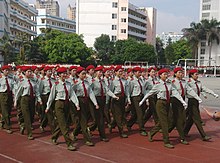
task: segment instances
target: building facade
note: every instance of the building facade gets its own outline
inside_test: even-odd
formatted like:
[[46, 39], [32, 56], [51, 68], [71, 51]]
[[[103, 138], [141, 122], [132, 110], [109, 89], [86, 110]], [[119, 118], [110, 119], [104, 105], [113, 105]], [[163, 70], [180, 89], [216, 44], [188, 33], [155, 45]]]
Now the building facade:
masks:
[[36, 9], [46, 9], [48, 14], [50, 15], [59, 17], [60, 16], [59, 11], [60, 13], [59, 5], [58, 1], [50, 0], [36, 0]]
[[[76, 0], [76, 30], [78, 34], [83, 34], [85, 42], [89, 47], [93, 47], [94, 42], [96, 38], [101, 36], [101, 34], [105, 34], [109, 35], [111, 40], [113, 41], [127, 39], [130, 37], [134, 38], [139, 41], [147, 42], [148, 38], [148, 23], [150, 23], [148, 20], [148, 10], [135, 6], [128, 1], [130, 0]], [[155, 22], [153, 31], [155, 32], [150, 32], [155, 34], [156, 30]], [[157, 16], [156, 15], [155, 9], [153, 16]], [[153, 44], [155, 43], [150, 43]]]
[[37, 23], [37, 35], [39, 35], [44, 32], [42, 31], [49, 28], [61, 31], [68, 33], [76, 33], [76, 24], [74, 20], [70, 20], [55, 16], [49, 15], [49, 14], [46, 9], [36, 9], [38, 10]]
[[166, 48], [167, 46], [168, 44], [169, 46], [169, 42], [173, 43], [179, 41], [183, 36], [183, 34], [179, 34], [174, 32], [164, 33], [164, 32], [161, 34], [156, 36], [160, 38], [163, 44], [163, 47]]
[[[220, 64], [220, 46], [215, 42], [213, 42], [213, 45], [211, 49], [211, 57], [209, 54], [209, 49], [210, 51], [208, 44], [206, 40], [202, 40], [199, 45], [198, 56], [199, 61], [198, 64], [202, 66], [214, 66], [215, 64], [219, 66]], [[218, 0], [200, 0], [200, 20], [206, 19], [210, 20], [213, 18], [218, 19], [216, 20], [220, 21], [220, 1]], [[209, 61], [210, 59], [210, 63]]]
[[69, 4], [67, 8], [67, 19], [74, 20], [76, 20], [76, 7], [73, 7]]
[[[18, 52], [19, 48], [19, 44], [14, 43], [18, 42], [22, 39], [30, 40], [34, 38], [37, 34], [36, 30], [36, 26], [37, 22], [36, 23], [37, 10], [32, 6], [25, 2], [21, 0], [2, 0], [4, 1], [0, 1], [0, 38], [1, 38], [5, 35], [7, 35], [10, 40], [12, 45], [13, 45]], [[3, 60], [1, 54], [0, 56], [0, 62], [4, 61]], [[0, 51], [2, 51], [2, 46], [4, 46], [0, 44]]]

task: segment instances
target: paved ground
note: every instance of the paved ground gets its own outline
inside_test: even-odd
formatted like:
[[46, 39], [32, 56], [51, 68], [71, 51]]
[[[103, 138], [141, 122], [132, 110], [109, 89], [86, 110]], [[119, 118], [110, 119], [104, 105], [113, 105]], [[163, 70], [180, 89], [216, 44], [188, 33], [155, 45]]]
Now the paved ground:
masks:
[[[180, 162], [178, 163], [187, 162], [196, 162], [201, 163], [220, 162], [220, 129], [219, 125], [220, 121], [215, 121], [211, 119], [201, 110], [202, 118], [206, 125], [204, 128], [207, 134], [211, 136], [212, 140], [209, 142], [203, 142], [195, 126], [191, 129], [189, 138], [186, 139], [190, 142], [190, 145], [183, 145], [179, 143], [178, 135], [175, 129], [170, 135], [170, 141], [175, 145], [175, 149], [167, 149], [163, 147], [162, 137], [160, 133], [154, 137], [154, 142], [151, 143], [147, 141], [147, 138], [139, 135], [137, 130], [137, 126], [134, 126], [134, 131], [130, 133], [128, 139], [122, 139], [118, 137], [117, 130], [113, 130], [111, 136], [106, 129], [107, 136], [110, 138], [110, 142], [106, 143], [99, 141], [98, 134], [95, 132], [92, 140], [95, 142], [95, 147], [88, 147], [83, 144], [82, 136], [80, 136], [76, 144], [78, 151], [72, 152], [66, 150], [66, 146], [62, 137], [59, 138], [59, 145], [55, 146], [50, 143], [50, 135], [49, 130], [43, 134], [41, 134], [38, 128], [33, 131], [35, 140], [29, 141], [26, 135], [21, 135], [20, 136], [16, 118], [12, 118], [13, 124], [13, 129], [14, 133], [10, 135], [3, 131], [0, 131], [0, 163], [12, 163], [16, 162], [20, 163], [24, 162], [25, 163], [52, 163], [87, 162], [95, 163], [104, 162], [109, 162], [113, 163], [118, 162], [122, 163], [125, 162], [139, 162], [137, 163], [146, 162], [161, 162], [165, 163]], [[215, 99], [208, 95], [208, 99], [204, 99], [202, 106], [213, 111], [219, 109], [220, 103], [220, 99]], [[220, 79], [209, 78], [201, 79], [207, 87], [216, 91], [220, 96], [220, 87], [219, 83]], [[151, 121], [146, 124], [146, 129], [149, 130], [154, 125]], [[34, 127], [39, 128], [37, 122]]]

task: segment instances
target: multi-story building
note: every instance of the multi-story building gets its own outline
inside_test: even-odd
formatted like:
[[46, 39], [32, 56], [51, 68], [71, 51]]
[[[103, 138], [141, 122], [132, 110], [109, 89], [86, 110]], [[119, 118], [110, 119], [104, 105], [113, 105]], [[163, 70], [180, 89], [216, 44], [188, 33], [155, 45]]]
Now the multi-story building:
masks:
[[[7, 35], [11, 41], [15, 40], [18, 42], [25, 37], [25, 39], [29, 40], [36, 36], [36, 20], [37, 10], [32, 6], [22, 0], [2, 0], [4, 1], [0, 1], [0, 38], [1, 38], [5, 35]], [[12, 43], [17, 50], [18, 50], [19, 46], [18, 44], [13, 44], [13, 41]], [[2, 62], [2, 57], [0, 54], [0, 62]], [[1, 45], [0, 43], [0, 47], [2, 47]]]
[[164, 31], [161, 35], [157, 35], [157, 38], [158, 36], [161, 40], [163, 44], [164, 49], [167, 45], [169, 45], [170, 41], [172, 43], [179, 41], [183, 36], [183, 34], [179, 34], [174, 32], [164, 33]]
[[[83, 34], [85, 42], [89, 47], [93, 47], [94, 42], [96, 38], [101, 36], [101, 34], [105, 34], [109, 35], [111, 40], [114, 41], [119, 40], [126, 39], [130, 37], [137, 39], [139, 41], [147, 42], [147, 40], [153, 40], [148, 38], [148, 30], [155, 30], [151, 33], [155, 35], [156, 28], [154, 21], [153, 22], [153, 28], [148, 29], [148, 23], [152, 23], [148, 19], [149, 16], [156, 17], [156, 9], [153, 13], [148, 15], [148, 11], [146, 8], [142, 8], [135, 6], [128, 1], [130, 0], [119, 0], [121, 1], [115, 0], [76, 0], [76, 30], [78, 34]], [[154, 20], [156, 19], [154, 18], [151, 19]], [[151, 37], [157, 37], [153, 36]]]
[[[207, 40], [204, 40], [200, 42], [198, 50], [198, 59], [201, 60], [197, 63], [200, 65], [205, 66], [214, 66], [214, 64], [218, 65], [219, 67], [220, 63], [220, 46], [214, 41], [212, 46], [211, 53], [209, 52], [210, 48], [208, 45]], [[213, 18], [217, 19], [217, 21], [220, 21], [220, 1], [218, 0], [200, 0], [200, 20], [207, 19], [209, 20]], [[209, 61], [210, 59], [210, 63]], [[210, 54], [212, 55], [209, 55]]]
[[59, 5], [58, 1], [50, 0], [36, 0], [36, 9], [46, 9], [48, 14], [50, 15], [59, 17], [60, 16], [59, 12], [60, 8], [59, 10]]
[[73, 7], [69, 4], [67, 8], [67, 19], [74, 20], [76, 20], [76, 7]]
[[36, 9], [38, 10], [37, 23], [37, 35], [41, 34], [43, 31], [44, 30], [48, 28], [54, 29], [68, 33], [75, 33], [76, 31], [76, 24], [74, 20], [70, 20], [63, 18], [55, 16], [50, 15], [48, 14], [46, 9]]

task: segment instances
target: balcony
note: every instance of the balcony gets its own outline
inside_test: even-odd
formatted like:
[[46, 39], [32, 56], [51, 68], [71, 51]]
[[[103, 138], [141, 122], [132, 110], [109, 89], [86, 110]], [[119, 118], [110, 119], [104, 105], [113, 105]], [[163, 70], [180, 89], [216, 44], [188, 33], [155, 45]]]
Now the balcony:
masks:
[[10, 24], [10, 28], [13, 28], [23, 32], [26, 33], [31, 34], [29, 35], [34, 35], [35, 36], [37, 34], [36, 31], [33, 31], [27, 28], [25, 28], [19, 25], [12, 22]]
[[147, 24], [147, 20], [146, 19], [142, 19], [133, 15], [129, 14], [128, 13], [128, 18], [138, 21], [142, 23]]
[[132, 31], [128, 31], [128, 35], [135, 36], [133, 37], [138, 37], [144, 39], [148, 38], [147, 37], [146, 35], [138, 33]]
[[18, 18], [32, 25], [33, 26], [34, 26], [38, 23], [25, 16], [21, 14], [14, 10], [11, 10], [10, 14], [13, 15], [13, 16]]
[[147, 31], [147, 28], [145, 27], [140, 26], [130, 22], [129, 21], [128, 26], [129, 26], [133, 28], [135, 28], [139, 30], [141, 30], [145, 32]]

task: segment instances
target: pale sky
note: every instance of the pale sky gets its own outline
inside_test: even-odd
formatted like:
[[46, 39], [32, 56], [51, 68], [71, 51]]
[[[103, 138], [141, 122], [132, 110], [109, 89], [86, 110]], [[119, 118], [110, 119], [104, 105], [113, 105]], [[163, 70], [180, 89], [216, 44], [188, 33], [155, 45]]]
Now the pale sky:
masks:
[[[157, 9], [157, 34], [161, 34], [163, 32], [175, 32], [180, 33], [183, 28], [185, 28], [189, 27], [190, 23], [194, 21], [195, 22], [199, 22], [199, 14], [200, 0], [130, 0], [130, 3], [134, 4], [135, 6], [142, 7], [153, 7]], [[69, 3], [73, 6], [75, 4], [75, 0], [58, 0], [58, 1], [60, 5], [60, 14], [62, 17], [66, 17], [66, 9]], [[34, 4], [36, 0], [24, 0], [29, 3]]]

